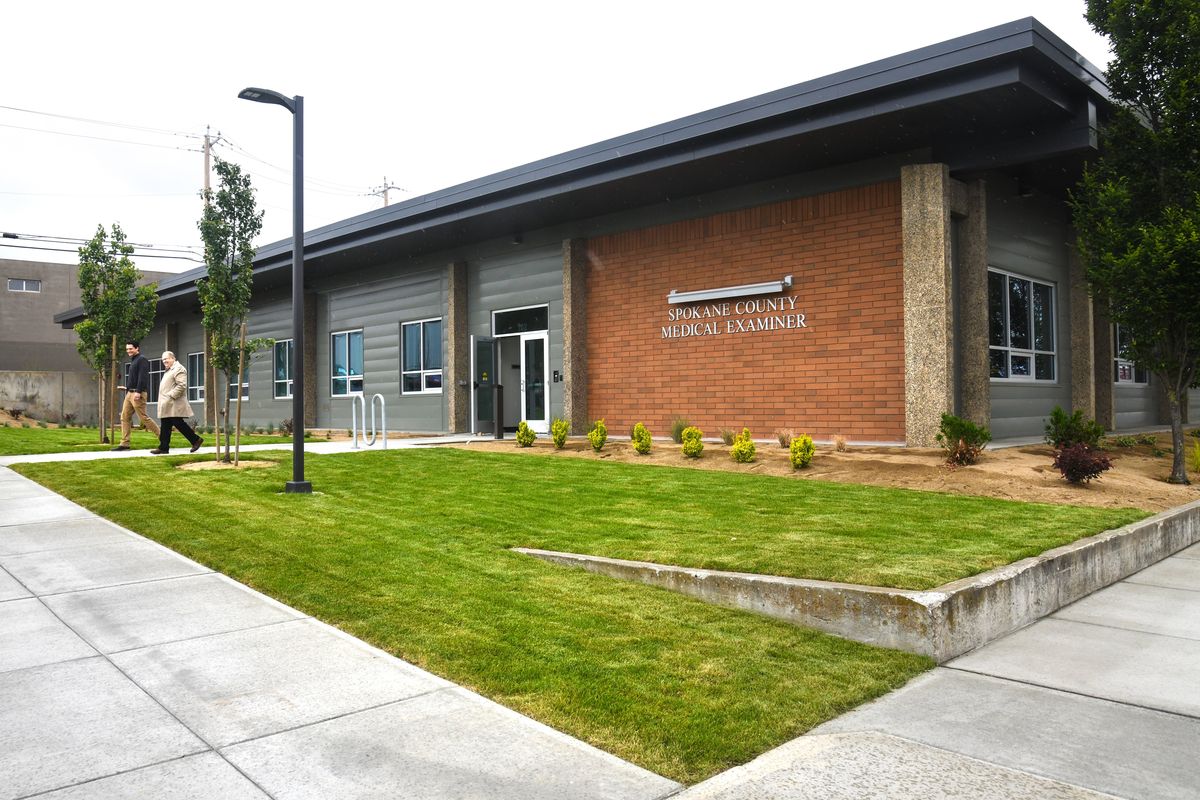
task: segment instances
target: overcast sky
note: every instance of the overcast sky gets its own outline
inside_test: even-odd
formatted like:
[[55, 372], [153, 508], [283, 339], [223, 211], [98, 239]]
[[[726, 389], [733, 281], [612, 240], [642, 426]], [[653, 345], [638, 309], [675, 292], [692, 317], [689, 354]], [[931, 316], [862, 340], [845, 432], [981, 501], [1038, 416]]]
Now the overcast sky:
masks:
[[[0, 54], [0, 230], [22, 238], [0, 240], [0, 258], [74, 262], [76, 240], [92, 236], [98, 224], [120, 223], [131, 242], [199, 252], [198, 220], [203, 172], [201, 138], [207, 129], [221, 138], [215, 153], [250, 170], [266, 220], [259, 245], [291, 236], [291, 118], [284, 108], [237, 100], [238, 90], [252, 85], [305, 96], [306, 230], [383, 206], [383, 198], [370, 194], [388, 182], [393, 203], [571, 149], [1026, 16], [1035, 16], [1093, 63], [1106, 66], [1108, 45], [1086, 26], [1083, 0], [856, 2], [671, 1], [370, 3], [156, 2], [72, 2], [6, 4]], [[142, 270], [183, 271], [197, 262], [163, 258], [139, 258]], [[13, 245], [67, 249], [70, 253], [18, 248]]]

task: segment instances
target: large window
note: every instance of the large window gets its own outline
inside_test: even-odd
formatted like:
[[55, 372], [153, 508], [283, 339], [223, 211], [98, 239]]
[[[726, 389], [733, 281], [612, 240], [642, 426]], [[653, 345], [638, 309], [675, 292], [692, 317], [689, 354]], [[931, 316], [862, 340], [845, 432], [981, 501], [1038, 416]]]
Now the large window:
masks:
[[188, 378], [187, 397], [189, 402], [199, 402], [205, 400], [205, 373], [206, 361], [204, 352], [187, 354], [187, 374]]
[[239, 396], [238, 389], [238, 376], [236, 372], [229, 376], [229, 381], [227, 389], [227, 396], [232, 401], [244, 401], [250, 399], [250, 384], [248, 380], [248, 370], [242, 374], [247, 380], [241, 384], [241, 391]]
[[989, 352], [991, 378], [1020, 381], [1056, 381], [1055, 287], [1050, 284], [999, 271], [988, 270]]
[[34, 279], [19, 279], [9, 278], [7, 284], [8, 291], [14, 292], [41, 293], [41, 281]]
[[438, 318], [402, 324], [402, 394], [424, 393], [440, 393], [442, 389], [442, 320]]
[[358, 330], [338, 332], [331, 334], [331, 395], [335, 397], [362, 393], [364, 384], [363, 357], [363, 330]]
[[1123, 329], [1120, 325], [1114, 325], [1114, 334], [1115, 355], [1114, 364], [1114, 382], [1141, 385], [1149, 384], [1149, 371], [1135, 364], [1128, 356], [1128, 349], [1131, 343], [1131, 338], [1127, 329]]
[[293, 339], [278, 340], [274, 346], [274, 356], [273, 360], [274, 370], [274, 399], [290, 399], [293, 395], [292, 361], [293, 357]]

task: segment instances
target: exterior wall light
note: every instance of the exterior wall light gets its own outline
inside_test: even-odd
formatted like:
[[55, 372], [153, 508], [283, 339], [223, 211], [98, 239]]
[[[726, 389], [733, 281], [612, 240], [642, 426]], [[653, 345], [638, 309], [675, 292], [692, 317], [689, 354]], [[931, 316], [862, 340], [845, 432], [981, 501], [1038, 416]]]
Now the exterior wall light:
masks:
[[672, 290], [667, 294], [667, 301], [671, 304], [678, 304], [756, 295], [778, 293], [793, 285], [793, 275], [787, 275], [782, 280], [684, 292]]

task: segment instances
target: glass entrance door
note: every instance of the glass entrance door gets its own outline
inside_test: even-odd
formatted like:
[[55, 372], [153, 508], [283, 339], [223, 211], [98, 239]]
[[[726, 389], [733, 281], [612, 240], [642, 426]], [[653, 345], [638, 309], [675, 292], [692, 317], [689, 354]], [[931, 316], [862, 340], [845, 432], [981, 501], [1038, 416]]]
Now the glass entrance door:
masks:
[[549, 429], [549, 398], [548, 393], [549, 383], [547, 351], [548, 347], [548, 333], [521, 334], [521, 391], [522, 417], [532, 429], [545, 434]]
[[495, 406], [494, 388], [496, 381], [496, 341], [490, 338], [473, 337], [472, 351], [473, 355], [473, 431], [477, 433], [495, 433]]

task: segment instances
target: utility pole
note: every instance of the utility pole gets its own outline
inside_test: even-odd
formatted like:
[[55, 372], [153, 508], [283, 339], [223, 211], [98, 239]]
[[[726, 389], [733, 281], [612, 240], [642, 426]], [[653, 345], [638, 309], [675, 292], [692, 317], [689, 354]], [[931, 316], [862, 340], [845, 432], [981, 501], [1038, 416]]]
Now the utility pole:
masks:
[[400, 191], [407, 191], [402, 188], [394, 184], [390, 184], [385, 175], [384, 181], [382, 186], [367, 193], [373, 196], [381, 196], [383, 200], [383, 206], [386, 207], [389, 205], [389, 190], [394, 189]]

